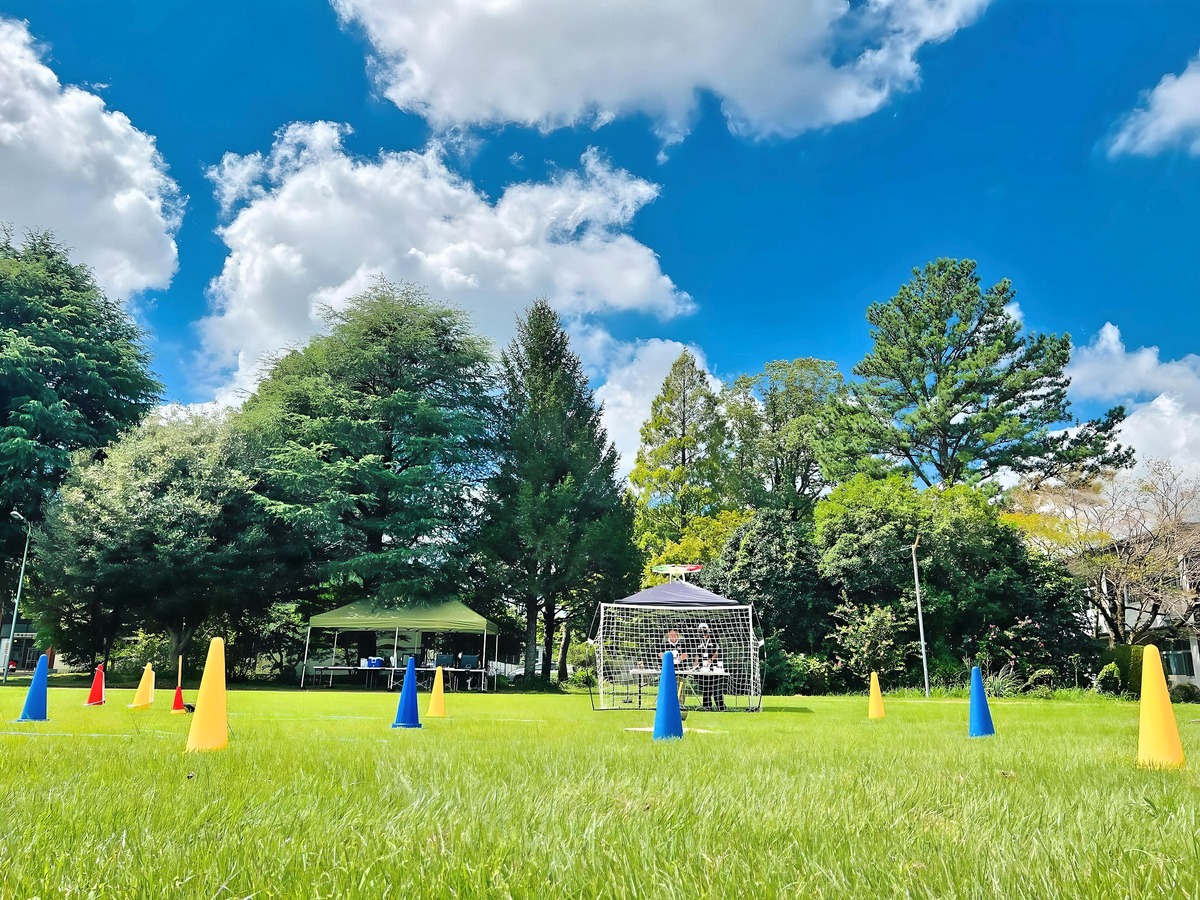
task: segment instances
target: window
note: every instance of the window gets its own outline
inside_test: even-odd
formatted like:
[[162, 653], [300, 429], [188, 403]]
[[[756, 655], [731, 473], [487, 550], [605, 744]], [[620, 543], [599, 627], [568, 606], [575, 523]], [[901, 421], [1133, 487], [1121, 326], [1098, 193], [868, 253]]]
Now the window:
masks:
[[1165, 642], [1162, 660], [1166, 674], [1183, 677], [1194, 678], [1196, 673], [1189, 640], [1174, 640]]

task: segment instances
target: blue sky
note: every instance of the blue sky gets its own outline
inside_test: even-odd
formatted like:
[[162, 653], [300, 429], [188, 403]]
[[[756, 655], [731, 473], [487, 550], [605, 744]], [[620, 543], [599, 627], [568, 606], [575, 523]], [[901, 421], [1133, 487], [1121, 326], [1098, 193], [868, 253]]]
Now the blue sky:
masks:
[[685, 344], [698, 350], [715, 376], [728, 379], [774, 359], [818, 355], [849, 369], [869, 347], [864, 307], [892, 295], [913, 268], [938, 255], [976, 258], [984, 280], [1013, 279], [1023, 320], [1033, 329], [1071, 333], [1076, 343], [1074, 398], [1081, 414], [1126, 401], [1133, 411], [1125, 436], [1143, 452], [1200, 464], [1200, 271], [1194, 263], [1200, 231], [1200, 6], [1189, 2], [1089, 2], [922, 0], [841, 4], [665, 2], [652, 9], [629, 0], [585, 7], [534, 0], [506, 3], [358, 0], [277, 4], [128, 2], [119, 17], [103, 3], [0, 0], [0, 92], [17, 100], [0, 106], [0, 221], [55, 230], [149, 328], [169, 400], [234, 402], [253, 386], [263, 355], [300, 341], [318, 327], [315, 307], [349, 297], [375, 272], [428, 284], [432, 294], [464, 305], [492, 338], [507, 340], [514, 311], [544, 293], [565, 313], [609, 413], [610, 430], [627, 455], [665, 368]]

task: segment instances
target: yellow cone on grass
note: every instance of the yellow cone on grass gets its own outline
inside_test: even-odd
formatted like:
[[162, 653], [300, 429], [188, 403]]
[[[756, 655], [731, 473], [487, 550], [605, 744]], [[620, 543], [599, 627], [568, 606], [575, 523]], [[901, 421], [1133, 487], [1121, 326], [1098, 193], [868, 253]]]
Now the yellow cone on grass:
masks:
[[146, 664], [133, 701], [129, 706], [130, 709], [147, 709], [153, 704], [155, 675], [151, 664]]
[[883, 719], [885, 715], [883, 701], [878, 676], [876, 672], [872, 672], [870, 679], [870, 690], [868, 714], [868, 719]]
[[225, 658], [223, 638], [212, 638], [203, 672], [187, 742], [186, 752], [225, 749], [228, 744], [228, 731], [225, 674]]
[[435, 672], [427, 717], [446, 717], [443, 683], [443, 670], [441, 666], [438, 666]]
[[1158, 648], [1148, 644], [1144, 649], [1143, 657], [1138, 754], [1138, 764], [1143, 767], [1158, 768], [1172, 768], [1184, 766], [1185, 760]]

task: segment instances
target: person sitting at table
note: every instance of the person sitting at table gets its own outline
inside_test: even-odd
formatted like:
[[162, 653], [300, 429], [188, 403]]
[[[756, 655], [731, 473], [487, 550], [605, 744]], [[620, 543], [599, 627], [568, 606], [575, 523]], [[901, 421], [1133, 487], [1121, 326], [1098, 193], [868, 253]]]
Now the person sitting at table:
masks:
[[676, 627], [671, 627], [668, 631], [661, 644], [659, 657], [661, 663], [668, 652], [672, 653], [674, 666], [676, 670], [680, 669], [685, 661], [689, 659], [686, 646], [679, 631]]
[[[697, 626], [697, 638], [695, 649], [697, 667], [701, 670], [721, 671], [720, 645], [706, 622]], [[725, 711], [723, 678], [717, 675], [699, 675], [696, 680], [700, 683], [702, 698], [702, 709], [711, 710], [715, 707], [717, 711]]]

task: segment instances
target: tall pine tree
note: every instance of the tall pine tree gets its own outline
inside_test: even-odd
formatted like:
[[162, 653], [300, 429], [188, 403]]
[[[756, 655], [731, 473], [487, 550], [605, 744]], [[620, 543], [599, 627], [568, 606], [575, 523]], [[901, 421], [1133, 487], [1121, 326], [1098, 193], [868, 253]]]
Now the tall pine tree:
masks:
[[558, 658], [558, 676], [564, 680], [571, 628], [589, 615], [596, 602], [634, 588], [640, 561], [632, 541], [632, 510], [624, 503], [617, 475], [618, 456], [601, 423], [600, 410], [560, 319], [545, 299], [538, 299], [517, 324], [517, 334], [501, 358], [501, 460], [490, 485], [486, 546], [495, 580], [524, 615], [526, 627], [525, 676], [535, 675], [538, 625], [540, 616], [544, 645], [541, 676], [549, 677], [556, 630], [563, 629]]
[[630, 479], [638, 500], [638, 538], [642, 548], [652, 554], [660, 553], [668, 542], [681, 542], [692, 519], [720, 511], [724, 499], [727, 455], [726, 425], [707, 375], [690, 352], [685, 350], [672, 366], [659, 393], [652, 402], [651, 417], [641, 427], [641, 443]]

